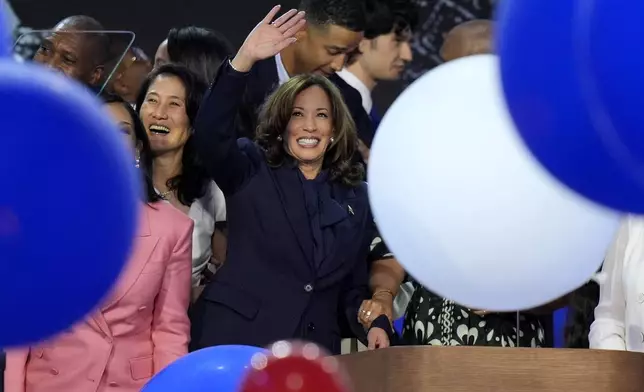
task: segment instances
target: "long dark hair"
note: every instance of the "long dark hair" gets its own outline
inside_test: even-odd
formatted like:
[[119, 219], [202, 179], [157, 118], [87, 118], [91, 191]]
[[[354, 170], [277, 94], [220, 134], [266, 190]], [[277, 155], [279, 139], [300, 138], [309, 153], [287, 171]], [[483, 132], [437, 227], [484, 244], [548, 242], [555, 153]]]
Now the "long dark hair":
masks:
[[256, 136], [256, 143], [265, 150], [268, 163], [274, 167], [278, 167], [285, 163], [294, 161], [285, 149], [281, 136], [285, 131], [292, 115], [293, 108], [296, 97], [303, 91], [313, 86], [317, 86], [323, 89], [331, 102], [334, 133], [334, 140], [324, 155], [322, 168], [328, 170], [330, 180], [352, 187], [358, 186], [364, 177], [364, 168], [361, 164], [352, 162], [352, 157], [356, 151], [358, 140], [355, 124], [338, 88], [324, 76], [311, 74], [304, 74], [293, 77], [279, 87], [269, 97], [264, 104], [260, 112]]
[[141, 172], [145, 187], [145, 198], [148, 203], [162, 200], [155, 190], [152, 179], [153, 162], [152, 153], [148, 137], [145, 129], [138, 115], [131, 105], [123, 100], [120, 96], [106, 92], [102, 92], [101, 97], [105, 104], [121, 104], [127, 111], [131, 118], [134, 130], [134, 135], [137, 148], [139, 152], [139, 168]]
[[[205, 195], [211, 179], [200, 163], [193, 135], [190, 134], [183, 149], [182, 160], [182, 169], [180, 174], [169, 179], [166, 184], [169, 189], [176, 189], [179, 202], [184, 205], [189, 206], [197, 199]], [[169, 63], [154, 69], [148, 76], [142, 86], [136, 102], [137, 111], [140, 116], [141, 107], [151, 85], [160, 75], [177, 77], [182, 83], [186, 91], [186, 99], [185, 104], [186, 112], [191, 128], [194, 123], [201, 102], [207, 87], [205, 83], [186, 67], [179, 64]]]
[[186, 26], [178, 28], [173, 28], [169, 31], [167, 39], [167, 48], [170, 62], [182, 64], [192, 71], [206, 83], [210, 83], [213, 79], [220, 65], [224, 59], [233, 54], [234, 50], [232, 44], [221, 34], [213, 30], [206, 28], [194, 26]]

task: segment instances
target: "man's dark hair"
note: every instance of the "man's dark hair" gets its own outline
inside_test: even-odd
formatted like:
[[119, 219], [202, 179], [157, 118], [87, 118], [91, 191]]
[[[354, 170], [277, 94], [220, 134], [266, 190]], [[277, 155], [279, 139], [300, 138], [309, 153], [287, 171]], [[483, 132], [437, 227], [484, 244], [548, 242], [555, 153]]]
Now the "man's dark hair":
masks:
[[373, 39], [379, 36], [393, 32], [398, 35], [401, 35], [408, 31], [417, 29], [419, 8], [415, 0], [367, 0], [365, 4], [366, 25], [363, 36], [367, 39]]
[[364, 31], [366, 23], [365, 14], [365, 0], [301, 0], [298, 10], [306, 12], [306, 20], [309, 25], [318, 26], [322, 26], [335, 25], [356, 32], [360, 32]]
[[111, 46], [110, 39], [107, 34], [102, 32], [105, 29], [102, 24], [92, 17], [84, 15], [76, 15], [65, 18], [55, 25], [55, 30], [76, 31], [91, 31], [97, 33], [88, 33], [83, 37], [87, 39], [93, 53], [92, 54], [96, 65], [102, 65], [110, 59]]
[[167, 48], [170, 61], [176, 63], [183, 64], [194, 73], [200, 77], [205, 83], [211, 83], [222, 62], [234, 53], [234, 49], [231, 43], [221, 34], [213, 30], [206, 28], [194, 26], [187, 26], [179, 28], [173, 28], [169, 31], [167, 39]]
[[[366, 26], [364, 32], [364, 39], [371, 39], [394, 32], [400, 40], [405, 39], [405, 35], [416, 29], [418, 22], [418, 16], [419, 8], [415, 0], [367, 0], [365, 3], [365, 10]], [[360, 53], [358, 48], [347, 57], [347, 64], [352, 64], [357, 60]]]

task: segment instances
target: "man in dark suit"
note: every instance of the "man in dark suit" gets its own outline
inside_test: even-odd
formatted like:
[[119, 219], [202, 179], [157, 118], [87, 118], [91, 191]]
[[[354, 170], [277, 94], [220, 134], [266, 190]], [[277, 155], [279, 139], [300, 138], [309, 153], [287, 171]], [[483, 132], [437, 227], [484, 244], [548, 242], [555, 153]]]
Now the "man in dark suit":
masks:
[[[256, 63], [249, 77], [249, 83], [244, 98], [244, 103], [238, 114], [238, 136], [253, 138], [257, 124], [257, 113], [266, 98], [276, 87], [295, 75], [306, 73], [317, 73], [329, 77], [342, 69], [349, 53], [355, 49], [362, 39], [365, 25], [364, 0], [302, 0], [298, 9], [305, 12], [306, 28], [296, 34], [297, 41], [273, 57]], [[369, 117], [362, 109], [360, 94], [340, 78], [332, 78], [342, 93], [356, 123], [360, 138], [370, 145], [373, 137], [373, 132]]]
[[377, 84], [382, 81], [392, 81], [399, 80], [403, 71], [412, 60], [412, 52], [410, 41], [418, 22], [418, 7], [414, 0], [371, 0], [367, 3], [366, 18], [367, 22], [364, 37], [355, 51], [348, 56], [347, 63], [343, 70], [336, 74], [360, 93], [364, 110], [369, 114], [375, 129], [380, 121], [381, 116], [376, 113], [373, 106], [372, 93]]

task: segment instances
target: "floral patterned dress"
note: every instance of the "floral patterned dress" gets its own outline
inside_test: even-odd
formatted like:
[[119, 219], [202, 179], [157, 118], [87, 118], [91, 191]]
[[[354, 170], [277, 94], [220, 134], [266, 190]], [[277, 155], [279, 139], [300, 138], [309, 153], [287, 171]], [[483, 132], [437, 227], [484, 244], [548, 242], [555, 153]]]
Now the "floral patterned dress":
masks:
[[[439, 296], [426, 289], [421, 285], [414, 282], [415, 289], [405, 315], [402, 340], [404, 345], [475, 346], [522, 347], [543, 347], [545, 343], [545, 336], [543, 327], [537, 317], [527, 313], [493, 313], [481, 316], [476, 314], [471, 310]], [[517, 340], [517, 315], [519, 328], [519, 337]]]

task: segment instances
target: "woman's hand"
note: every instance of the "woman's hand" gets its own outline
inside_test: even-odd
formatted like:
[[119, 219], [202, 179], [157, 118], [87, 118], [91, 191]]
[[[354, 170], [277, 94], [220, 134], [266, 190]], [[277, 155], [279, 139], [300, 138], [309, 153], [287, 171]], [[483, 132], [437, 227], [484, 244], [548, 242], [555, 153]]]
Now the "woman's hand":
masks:
[[243, 72], [249, 72], [255, 62], [272, 57], [288, 46], [296, 41], [295, 34], [302, 29], [305, 24], [304, 13], [293, 9], [289, 11], [271, 23], [271, 22], [280, 9], [279, 5], [273, 8], [257, 26], [253, 29], [244, 42], [232, 62], [232, 66], [238, 71]]
[[368, 343], [368, 349], [371, 350], [390, 347], [390, 343], [389, 338], [387, 334], [383, 329], [379, 328], [373, 328], [369, 330], [367, 337]]
[[393, 317], [393, 298], [389, 295], [376, 293], [371, 300], [364, 300], [358, 312], [358, 320], [365, 328], [369, 328], [372, 322], [381, 315], [386, 315], [391, 324]]

